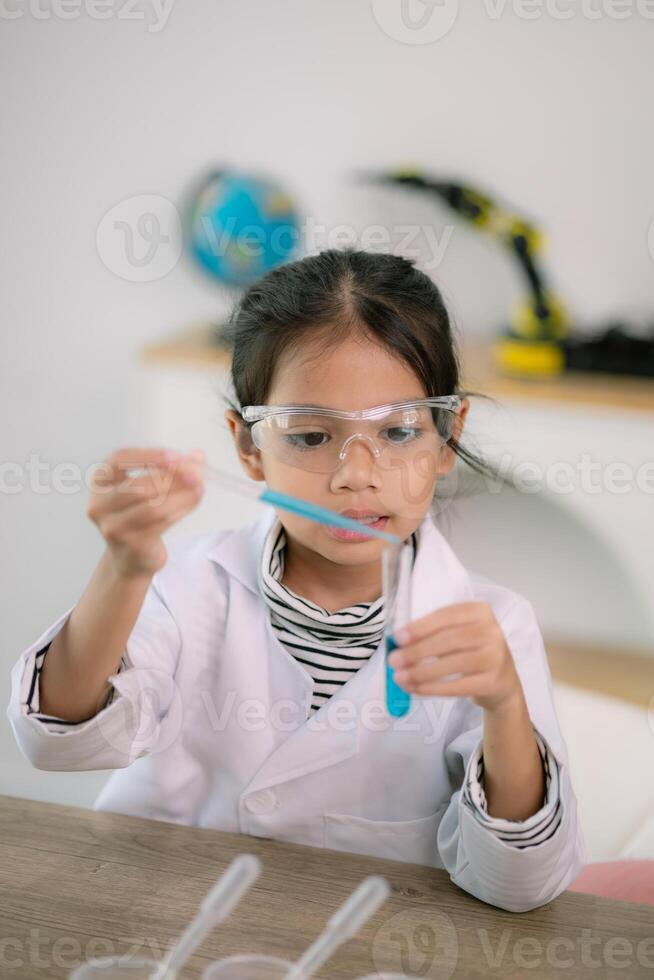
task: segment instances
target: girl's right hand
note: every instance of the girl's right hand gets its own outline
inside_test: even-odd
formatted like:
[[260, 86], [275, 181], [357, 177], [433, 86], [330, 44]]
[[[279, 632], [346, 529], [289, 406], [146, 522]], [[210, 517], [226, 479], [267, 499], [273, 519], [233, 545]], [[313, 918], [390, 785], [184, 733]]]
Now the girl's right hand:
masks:
[[[202, 470], [205, 457], [201, 449], [185, 456], [162, 449], [123, 448], [116, 451], [93, 472], [91, 484], [91, 493], [86, 510], [87, 515], [98, 527], [106, 542], [108, 551], [119, 575], [126, 577], [152, 577], [167, 561], [167, 550], [161, 536], [166, 530], [196, 507], [204, 491]], [[147, 469], [146, 476], [127, 476], [127, 470]]]

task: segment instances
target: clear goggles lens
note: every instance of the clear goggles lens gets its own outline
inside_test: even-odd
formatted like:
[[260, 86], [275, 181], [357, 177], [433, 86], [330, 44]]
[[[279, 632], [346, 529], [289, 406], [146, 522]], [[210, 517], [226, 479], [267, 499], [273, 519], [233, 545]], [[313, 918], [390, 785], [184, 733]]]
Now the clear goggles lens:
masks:
[[455, 409], [416, 403], [377, 414], [375, 418], [359, 419], [346, 419], [307, 410], [290, 409], [270, 414], [254, 422], [250, 431], [255, 446], [262, 452], [272, 454], [286, 464], [315, 472], [328, 473], [338, 468], [354, 448], [363, 446], [380, 468], [392, 470], [406, 467], [437, 457], [441, 448], [453, 434], [456, 415]]

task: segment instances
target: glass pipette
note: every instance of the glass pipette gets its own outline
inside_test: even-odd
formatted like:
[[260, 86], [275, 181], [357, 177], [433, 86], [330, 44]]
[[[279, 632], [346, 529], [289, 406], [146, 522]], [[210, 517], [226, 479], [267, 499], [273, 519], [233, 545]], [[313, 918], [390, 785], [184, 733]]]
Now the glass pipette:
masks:
[[261, 491], [255, 482], [233, 476], [207, 463], [202, 463], [203, 470], [207, 479], [236, 494], [248, 496], [281, 508], [319, 523], [351, 530], [398, 545], [402, 542], [398, 536], [377, 529], [300, 498], [267, 488]]
[[262, 872], [261, 860], [253, 854], [238, 854], [204, 898], [197, 914], [166, 956], [158, 965], [150, 980], [175, 980], [178, 972], [209, 933], [228, 916]]
[[287, 973], [283, 980], [308, 980], [331, 957], [338, 947], [351, 938], [353, 938], [389, 896], [392, 890], [387, 879], [379, 875], [371, 875], [364, 880], [334, 914], [329, 919], [323, 931]]

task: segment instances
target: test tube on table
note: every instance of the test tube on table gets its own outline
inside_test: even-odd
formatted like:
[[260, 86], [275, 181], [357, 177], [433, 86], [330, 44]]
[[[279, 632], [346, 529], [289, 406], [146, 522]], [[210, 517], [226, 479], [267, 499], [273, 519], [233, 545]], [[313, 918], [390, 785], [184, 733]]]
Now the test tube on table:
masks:
[[397, 646], [393, 638], [393, 632], [411, 621], [411, 580], [413, 549], [410, 542], [398, 545], [389, 545], [382, 550], [382, 592], [384, 599], [384, 612], [385, 624], [384, 635], [386, 670], [386, 701], [389, 714], [396, 717], [404, 716], [411, 708], [411, 695], [396, 683], [393, 676], [394, 671], [387, 659]]

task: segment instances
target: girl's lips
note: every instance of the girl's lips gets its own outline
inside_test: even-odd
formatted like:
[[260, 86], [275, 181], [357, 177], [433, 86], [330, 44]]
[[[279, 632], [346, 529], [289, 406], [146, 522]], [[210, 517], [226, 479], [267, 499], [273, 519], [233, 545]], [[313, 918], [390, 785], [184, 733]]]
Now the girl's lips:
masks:
[[359, 510], [355, 510], [346, 510], [341, 512], [341, 516], [361, 521], [367, 521], [368, 519], [385, 517], [389, 515], [379, 515], [379, 513], [374, 511]]
[[[330, 526], [326, 526], [326, 530], [330, 535], [338, 540], [348, 542], [359, 542], [371, 540], [370, 536], [358, 532]], [[379, 530], [384, 529], [389, 519], [387, 516], [379, 519], [366, 525]]]

